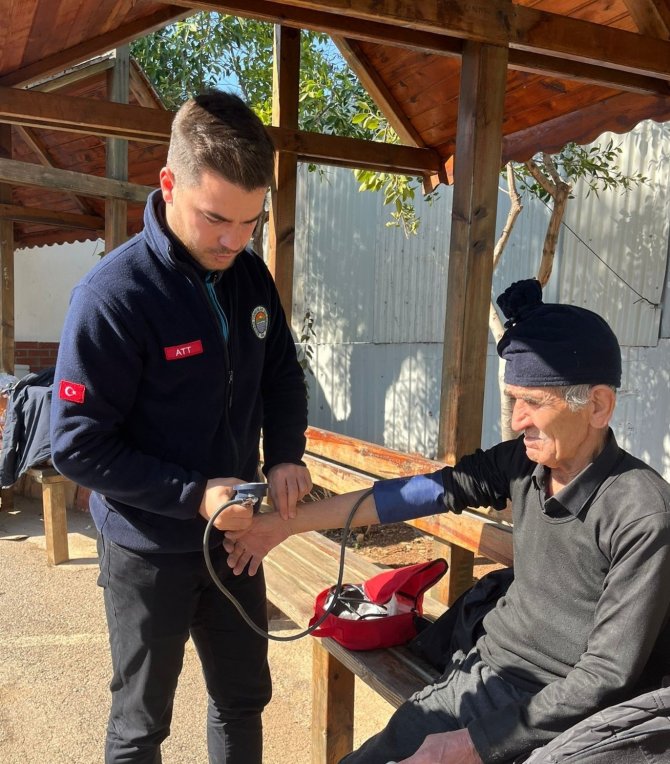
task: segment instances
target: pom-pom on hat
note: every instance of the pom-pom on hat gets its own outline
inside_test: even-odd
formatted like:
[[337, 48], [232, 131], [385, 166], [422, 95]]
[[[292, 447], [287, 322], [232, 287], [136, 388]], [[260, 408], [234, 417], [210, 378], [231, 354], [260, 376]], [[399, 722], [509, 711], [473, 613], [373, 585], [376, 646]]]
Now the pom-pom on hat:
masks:
[[619, 387], [621, 382], [621, 352], [617, 338], [605, 320], [596, 313], [577, 306], [557, 304], [545, 304], [542, 300], [541, 284], [534, 278], [513, 283], [496, 301], [507, 319], [506, 330], [497, 346], [498, 354], [506, 360], [505, 383], [526, 387], [546, 387], [585, 384], [603, 384]]

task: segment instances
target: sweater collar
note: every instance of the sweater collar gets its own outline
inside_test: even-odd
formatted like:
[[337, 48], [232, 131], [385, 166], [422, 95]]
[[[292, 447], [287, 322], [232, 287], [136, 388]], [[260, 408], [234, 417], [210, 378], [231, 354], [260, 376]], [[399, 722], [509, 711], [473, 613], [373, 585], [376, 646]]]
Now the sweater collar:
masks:
[[[621, 456], [621, 452], [611, 428], [609, 428], [604, 448], [592, 463], [587, 466], [566, 486], [553, 496], [548, 498], [544, 502], [544, 510], [546, 514], [555, 517], [564, 517], [568, 515], [575, 517], [589, 504], [606, 478], [611, 474], [614, 467]], [[537, 465], [532, 474], [535, 487], [546, 496], [546, 486], [550, 476], [550, 471], [542, 465]]]

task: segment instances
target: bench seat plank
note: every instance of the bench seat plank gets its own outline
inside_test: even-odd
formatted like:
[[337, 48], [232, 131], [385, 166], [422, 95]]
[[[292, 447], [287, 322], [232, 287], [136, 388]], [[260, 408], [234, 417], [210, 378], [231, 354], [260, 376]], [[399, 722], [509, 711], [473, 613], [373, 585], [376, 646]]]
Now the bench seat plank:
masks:
[[[318, 593], [336, 582], [339, 553], [339, 545], [316, 532], [308, 532], [291, 537], [270, 552], [264, 563], [268, 598], [303, 629], [313, 614], [314, 602]], [[330, 639], [323, 639], [324, 648], [351, 672], [362, 679], [393, 705], [397, 706], [411, 694], [436, 677], [436, 673], [426, 664], [421, 664], [405, 647], [368, 651], [350, 651]], [[348, 551], [345, 558], [345, 583], [358, 583], [380, 573], [380, 567], [356, 554]], [[444, 605], [425, 596], [424, 611], [434, 617], [444, 610]]]

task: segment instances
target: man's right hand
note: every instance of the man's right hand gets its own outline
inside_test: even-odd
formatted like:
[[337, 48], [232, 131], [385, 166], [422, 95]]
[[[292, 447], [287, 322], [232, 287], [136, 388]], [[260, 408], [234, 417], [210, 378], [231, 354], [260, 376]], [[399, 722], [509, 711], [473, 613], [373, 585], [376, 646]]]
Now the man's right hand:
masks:
[[248, 565], [248, 574], [253, 575], [257, 572], [263, 559], [268, 552], [291, 535], [291, 521], [282, 519], [278, 511], [255, 515], [248, 530], [238, 530], [226, 532], [223, 545], [228, 554], [228, 565], [236, 576], [241, 574]]
[[[237, 478], [217, 478], [208, 480], [198, 513], [208, 521], [219, 508], [231, 500], [235, 493], [233, 486], [246, 482]], [[221, 512], [214, 522], [214, 527], [222, 531], [244, 531], [250, 527], [253, 516], [253, 505], [232, 505]]]

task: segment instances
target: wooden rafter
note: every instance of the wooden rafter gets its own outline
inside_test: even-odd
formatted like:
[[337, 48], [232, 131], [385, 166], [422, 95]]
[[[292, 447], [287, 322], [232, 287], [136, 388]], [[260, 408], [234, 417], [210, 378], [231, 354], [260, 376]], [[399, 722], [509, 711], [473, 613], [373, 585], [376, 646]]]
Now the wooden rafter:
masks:
[[657, 113], [654, 115], [654, 103], [651, 97], [645, 100], [628, 93], [623, 93], [563, 116], [503, 137], [503, 163], [511, 160], [524, 161], [536, 153], [538, 144], [547, 152], [559, 151], [566, 143], [572, 141], [583, 144], [594, 140], [604, 131], [613, 129], [613, 121], [617, 118], [619, 126], [616, 130], [621, 133], [626, 132], [639, 122], [645, 119], [667, 120], [668, 116], [667, 102], [657, 99]]
[[389, 122], [403, 143], [420, 147], [425, 147], [423, 140], [404, 113], [399, 105], [376, 70], [372, 67], [363, 52], [358, 41], [334, 36], [333, 41], [350, 67], [355, 73], [363, 86], [386, 116]]
[[99, 216], [78, 214], [10, 204], [0, 204], [0, 220], [7, 220], [32, 224], [55, 226], [62, 228], [82, 229], [100, 232], [104, 231], [104, 220]]
[[168, 24], [189, 16], [193, 11], [184, 10], [184, 6], [168, 5], [166, 7], [147, 17], [141, 18], [72, 47], [10, 73], [0, 78], [0, 85], [6, 86], [25, 87], [49, 75], [63, 71], [100, 53], [114, 48], [157, 30]]
[[[118, 137], [140, 141], [165, 144], [169, 141], [172, 113], [130, 105], [96, 101], [93, 109], [90, 100], [76, 97], [33, 92], [0, 87], [0, 122], [104, 136]], [[342, 166], [366, 168], [391, 172], [427, 175], [439, 173], [441, 168], [440, 156], [431, 149], [378, 143], [329, 135], [324, 135], [280, 127], [268, 127], [277, 149], [296, 154], [300, 160]]]
[[[17, 125], [15, 129], [22, 140], [31, 151], [42, 166], [59, 169], [51, 156], [49, 150], [37, 134], [30, 128]], [[96, 215], [95, 211], [88, 202], [75, 194], [66, 192], [85, 215]]]
[[30, 90], [36, 90], [42, 92], [52, 92], [102, 74], [114, 66], [114, 59], [109, 56], [102, 56], [99, 61], [87, 62], [57, 76], [51, 76], [30, 86]]
[[[247, 16], [359, 40], [400, 46], [442, 55], [460, 55], [464, 39], [510, 46], [509, 66], [565, 78], [575, 77], [603, 85], [646, 93], [668, 94], [670, 42], [649, 37], [642, 41], [640, 35], [513, 4], [507, 0], [482, 0], [465, 4], [460, 2], [436, 3], [432, 0], [417, 0], [413, 3], [403, 4], [388, 0], [342, 0], [335, 9], [331, 0], [249, 0], [175, 0], [180, 4], [197, 9]], [[655, 0], [659, 4], [668, 0]]]
[[667, 0], [623, 0], [640, 33], [652, 37], [658, 37], [666, 40], [670, 39], [670, 2]]

